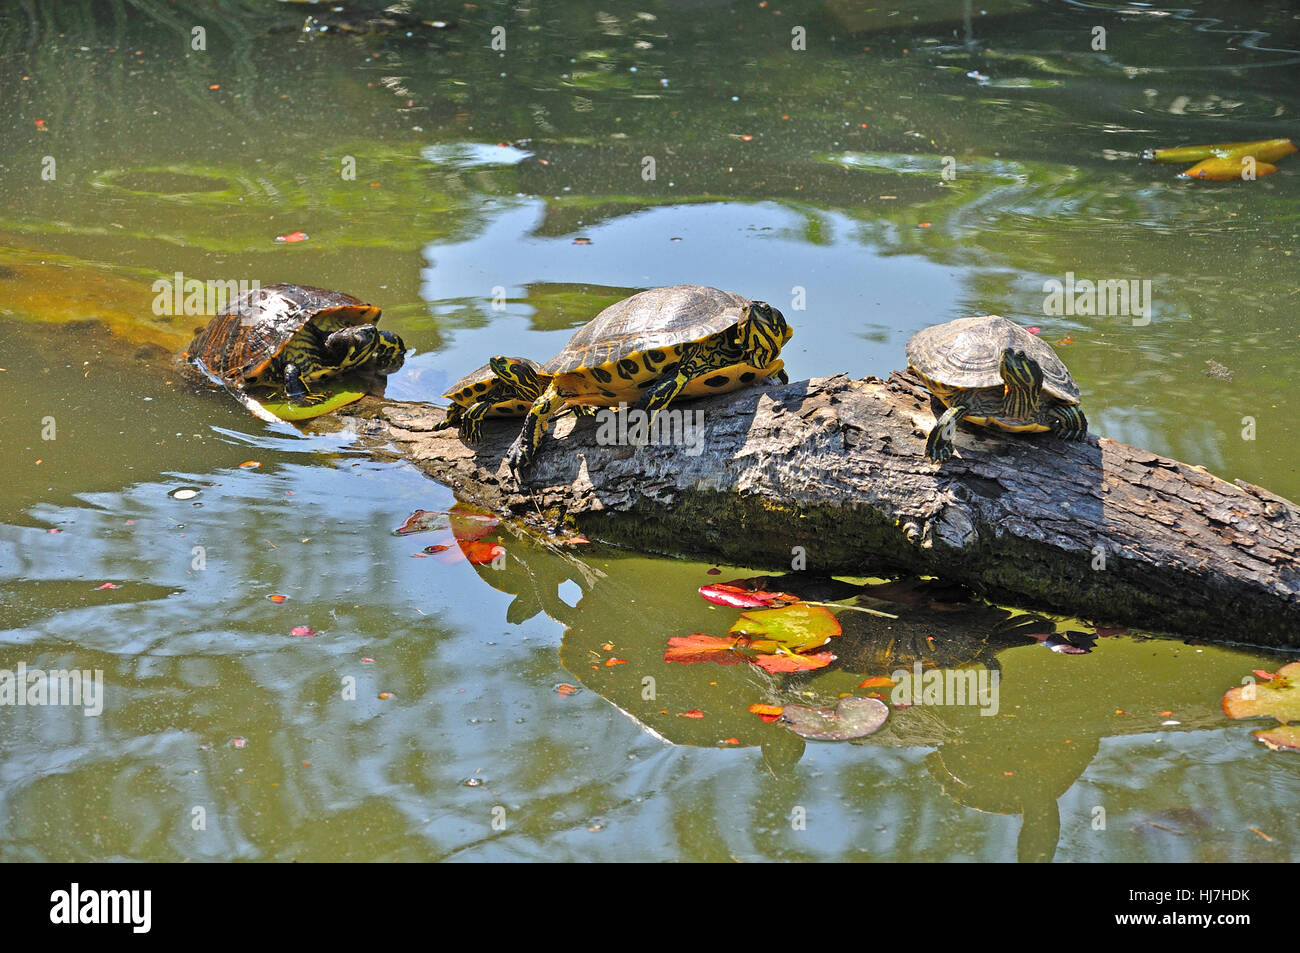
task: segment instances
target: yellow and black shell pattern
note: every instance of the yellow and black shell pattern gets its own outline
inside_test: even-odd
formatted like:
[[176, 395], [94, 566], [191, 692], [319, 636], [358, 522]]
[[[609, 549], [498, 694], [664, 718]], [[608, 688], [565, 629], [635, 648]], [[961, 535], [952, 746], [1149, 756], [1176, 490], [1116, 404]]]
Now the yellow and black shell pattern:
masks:
[[[684, 347], [733, 332], [746, 316], [751, 300], [738, 294], [700, 285], [678, 285], [647, 290], [614, 303], [577, 331], [560, 353], [543, 367], [544, 373], [554, 376], [561, 394], [571, 403], [605, 405], [623, 400], [634, 402], [680, 361]], [[763, 369], [740, 363], [689, 381], [681, 395], [694, 397], [734, 390], [778, 373], [784, 364], [779, 359]]]

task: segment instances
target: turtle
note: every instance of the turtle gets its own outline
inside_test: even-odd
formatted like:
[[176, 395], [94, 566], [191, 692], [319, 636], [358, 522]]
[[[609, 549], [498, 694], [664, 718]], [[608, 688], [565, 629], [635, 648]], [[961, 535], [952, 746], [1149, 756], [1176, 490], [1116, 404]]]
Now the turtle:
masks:
[[[535, 400], [543, 393], [550, 381], [540, 364], [527, 358], [498, 356], [460, 379], [443, 396], [452, 403], [443, 421], [433, 427], [436, 432], [456, 425], [461, 438], [469, 443], [476, 443], [482, 438], [481, 421], [487, 417], [519, 417], [526, 414]], [[590, 408], [574, 406], [575, 412], [589, 414], [594, 412]]]
[[770, 304], [714, 288], [696, 285], [677, 285], [641, 291], [606, 308], [573, 335], [563, 350], [542, 367], [551, 382], [528, 410], [521, 432], [507, 453], [507, 462], [516, 473], [529, 464], [546, 431], [551, 417], [566, 406], [616, 406], [624, 402], [644, 408], [652, 417], [680, 395], [691, 397], [728, 392], [770, 377], [789, 383], [778, 354], [793, 333], [782, 313]]
[[309, 406], [323, 401], [326, 397], [309, 389], [310, 382], [364, 367], [386, 375], [402, 367], [406, 347], [396, 333], [376, 329], [381, 309], [342, 292], [300, 285], [279, 283], [255, 288], [236, 297], [196, 335], [182, 354], [207, 374], [237, 389], [252, 384], [282, 386], [289, 404]]
[[1079, 407], [1081, 393], [1068, 370], [1050, 346], [1020, 326], [998, 315], [960, 319], [923, 329], [911, 337], [906, 346], [907, 362], [932, 394], [937, 422], [927, 437], [925, 456], [941, 464], [953, 455], [955, 425], [961, 421], [1011, 432], [1053, 432], [1067, 440], [1081, 440], [1087, 435], [1087, 419]]

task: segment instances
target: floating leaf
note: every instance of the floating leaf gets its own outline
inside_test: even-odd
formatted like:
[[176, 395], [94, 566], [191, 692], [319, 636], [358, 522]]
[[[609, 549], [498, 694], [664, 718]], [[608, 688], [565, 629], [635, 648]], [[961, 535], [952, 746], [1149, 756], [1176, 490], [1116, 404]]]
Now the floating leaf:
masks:
[[878, 730], [887, 720], [889, 708], [877, 699], [850, 696], [844, 698], [833, 708], [818, 708], [799, 706], [786, 706], [782, 718], [790, 730], [804, 738], [819, 740], [845, 740], [867, 736]]
[[1300, 662], [1293, 662], [1278, 669], [1271, 681], [1244, 685], [1232, 688], [1223, 696], [1222, 705], [1225, 714], [1234, 719], [1267, 716], [1273, 716], [1280, 722], [1300, 722]]
[[122, 587], [118, 584], [110, 582], [107, 582], [96, 587], [95, 588], [96, 591], [105, 590], [115, 590]]
[[692, 709], [681, 713], [677, 717], [682, 717], [696, 719], [700, 719], [704, 717], [704, 713], [700, 710], [696, 709]]
[[241, 749], [246, 747], [247, 742], [245, 738], [237, 736], [231, 739], [231, 744], [234, 748]]
[[837, 658], [829, 652], [817, 652], [808, 654], [783, 653], [779, 654], [761, 654], [751, 659], [755, 664], [772, 674], [782, 674], [814, 670], [826, 667]]
[[292, 629], [290, 634], [299, 637], [315, 637], [318, 633], [308, 626], [297, 626]]
[[308, 405], [292, 403], [281, 395], [279, 399], [265, 399], [260, 401], [262, 407], [281, 420], [290, 421], [302, 421], [322, 416], [349, 404], [361, 400], [366, 394], [368, 385], [355, 374], [331, 380], [320, 402]]
[[758, 715], [766, 722], [771, 722], [777, 720], [782, 714], [784, 710], [784, 706], [756, 704], [752, 704], [748, 707], [750, 712]]
[[296, 243], [308, 240], [309, 236], [305, 233], [300, 231], [296, 231], [285, 235], [275, 237], [275, 241], [281, 243]]
[[859, 688], [893, 687], [895, 683], [893, 679], [887, 676], [878, 676], [865, 679], [858, 687]]
[[733, 634], [759, 640], [751, 646], [758, 652], [770, 652], [777, 646], [794, 651], [802, 651], [823, 645], [843, 631], [834, 615], [824, 607], [798, 604], [785, 607], [747, 612], [728, 630]]
[[1297, 151], [1297, 147], [1288, 138], [1189, 146], [1145, 150], [1144, 158], [1170, 163], [1193, 162], [1213, 158], [1226, 158], [1250, 155], [1260, 162], [1273, 162]]
[[272, 594], [267, 597], [269, 601], [275, 604], [281, 604], [287, 601], [288, 597], [282, 594]]
[[[1243, 163], [1238, 157], [1220, 158], [1215, 157], [1204, 160], [1179, 174], [1177, 178], [1194, 179], [1201, 179], [1213, 181], [1227, 181], [1244, 179], [1243, 171], [1249, 168], [1249, 164]], [[1277, 167], [1267, 162], [1257, 161], [1252, 165], [1255, 179], [1277, 172]]]
[[1253, 672], [1257, 677], [1266, 681], [1273, 681], [1275, 677], [1274, 673], [1267, 672], [1256, 668]]
[[577, 693], [580, 691], [580, 687], [565, 683], [560, 683], [555, 686], [555, 690], [557, 694], [567, 697]]
[[237, 467], [244, 469], [252, 469], [259, 468], [263, 465], [258, 461], [251, 460], [240, 463]]
[[764, 591], [752, 591], [730, 583], [703, 586], [698, 589], [701, 596], [708, 601], [715, 604], [739, 608], [756, 608], [800, 602], [799, 597], [788, 593]]
[[397, 528], [393, 531], [394, 535], [403, 536], [449, 528], [449, 521], [445, 513], [421, 509], [417, 509]]
[[506, 552], [505, 548], [501, 545], [479, 540], [468, 542], [461, 542], [461, 549], [467, 559], [471, 564], [478, 565], [491, 564], [496, 560], [505, 556]]
[[1253, 734], [1256, 738], [1265, 744], [1272, 750], [1285, 749], [1289, 750], [1300, 751], [1300, 725], [1283, 725], [1268, 729], [1257, 730]]
[[620, 658], [609, 658], [604, 663], [606, 667], [609, 667], [617, 665], [624, 665], [628, 664], [628, 661]]
[[731, 650], [738, 644], [736, 638], [720, 638], [700, 633], [695, 633], [687, 636], [670, 638], [664, 657], [665, 662], [678, 662], [688, 664], [699, 662], [717, 662], [721, 664], [736, 664], [744, 659]]

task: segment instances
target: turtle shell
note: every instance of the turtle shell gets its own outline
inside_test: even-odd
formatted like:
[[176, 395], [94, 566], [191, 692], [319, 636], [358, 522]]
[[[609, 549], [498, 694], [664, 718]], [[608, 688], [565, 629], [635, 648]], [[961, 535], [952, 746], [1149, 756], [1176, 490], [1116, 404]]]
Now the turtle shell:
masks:
[[[467, 407], [476, 401], [494, 383], [495, 375], [490, 364], [486, 364], [471, 372], [458, 381], [444, 394], [444, 398], [463, 407]], [[544, 374], [542, 366], [536, 362], [526, 358], [512, 357], [509, 360], [529, 366], [535, 373]]]
[[342, 327], [377, 323], [382, 310], [350, 295], [326, 289], [290, 284], [271, 284], [242, 294], [229, 303], [191, 342], [184, 353], [191, 361], [201, 362], [208, 372], [236, 385], [241, 385], [257, 377], [297, 334], [311, 321], [326, 335]]
[[1050, 346], [1020, 326], [1000, 316], [990, 315], [960, 319], [919, 330], [906, 344], [906, 355], [909, 366], [925, 379], [947, 389], [973, 389], [1004, 386], [999, 370], [1002, 352], [1008, 348], [1021, 350], [1038, 364], [1044, 376], [1043, 393], [1066, 403], [1079, 404], [1082, 395], [1065, 365]]
[[[660, 365], [671, 358], [671, 349], [702, 340], [736, 326], [744, 316], [751, 300], [737, 294], [699, 285], [677, 285], [644, 291], [610, 305], [575, 333], [563, 350], [543, 367], [546, 374], [584, 373], [594, 368], [611, 373], [632, 354], [664, 351]], [[642, 362], [628, 361], [626, 369], [633, 381], [644, 379], [647, 373]]]

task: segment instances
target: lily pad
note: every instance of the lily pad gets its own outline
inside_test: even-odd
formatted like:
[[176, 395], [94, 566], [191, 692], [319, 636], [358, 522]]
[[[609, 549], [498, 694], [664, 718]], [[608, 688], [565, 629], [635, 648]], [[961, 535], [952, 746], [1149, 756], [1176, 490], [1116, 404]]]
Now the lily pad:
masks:
[[1300, 722], [1300, 662], [1294, 662], [1280, 668], [1269, 681], [1234, 687], [1226, 692], [1222, 700], [1222, 708], [1228, 716], [1234, 719], [1267, 716], [1275, 717], [1279, 722]]
[[854, 696], [844, 697], [834, 708], [819, 708], [789, 705], [785, 706], [781, 719], [791, 731], [805, 738], [815, 740], [846, 740], [868, 736], [878, 730], [887, 720], [889, 710], [887, 705], [877, 699]]
[[754, 640], [750, 647], [760, 653], [772, 653], [779, 647], [798, 652], [820, 647], [843, 631], [835, 615], [822, 606], [796, 604], [787, 607], [746, 612], [730, 628], [730, 633]]
[[1273, 750], [1286, 749], [1300, 752], [1300, 725], [1283, 725], [1274, 728], [1259, 730], [1253, 733], [1255, 737]]
[[324, 401], [310, 406], [293, 405], [286, 400], [261, 401], [261, 406], [280, 419], [290, 421], [297, 421], [315, 418], [331, 412], [361, 399], [367, 392], [366, 385], [356, 377], [349, 376], [331, 382], [324, 392], [328, 395]]

